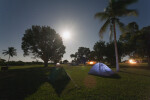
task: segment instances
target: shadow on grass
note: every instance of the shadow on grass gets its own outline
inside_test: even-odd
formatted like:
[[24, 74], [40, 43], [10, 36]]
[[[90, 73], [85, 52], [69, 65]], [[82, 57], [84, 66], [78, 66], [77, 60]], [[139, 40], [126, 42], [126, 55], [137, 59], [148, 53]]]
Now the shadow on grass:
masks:
[[110, 76], [104, 76], [100, 75], [102, 76], [92, 74], [88, 74], [91, 75], [97, 76], [100, 77], [107, 78], [120, 79], [121, 78], [120, 75], [119, 75], [115, 73], [116, 74], [114, 74]]
[[121, 71], [119, 72], [131, 74], [144, 76], [149, 77], [150, 77], [149, 75], [140, 74], [129, 72], [125, 71]]
[[56, 68], [58, 67], [53, 67], [48, 78], [49, 78], [49, 83], [52, 85], [56, 92], [58, 96], [60, 96], [62, 92], [65, 88], [67, 84], [68, 84], [71, 79], [70, 78], [65, 71], [63, 67], [58, 68], [60, 67]]
[[12, 69], [4, 72], [0, 72], [0, 100], [22, 100], [26, 97], [34, 93], [41, 85], [42, 84], [47, 81], [46, 74], [45, 75], [46, 70], [45, 68], [41, 68], [37, 67], [39, 68], [35, 68], [19, 69]]
[[[23, 100], [27, 97], [31, 95], [36, 92], [41, 85], [46, 82], [50, 82], [56, 91], [56, 92], [59, 96], [63, 90], [68, 82], [69, 79], [67, 78], [61, 78], [61, 81], [56, 81], [53, 83], [52, 81], [52, 83], [48, 80], [48, 75], [46, 74], [53, 70], [54, 69], [49, 68], [35, 67], [37, 68], [33, 67], [35, 68], [18, 69], [12, 69], [5, 71], [0, 71], [0, 100]], [[57, 74], [60, 75], [62, 74]]]

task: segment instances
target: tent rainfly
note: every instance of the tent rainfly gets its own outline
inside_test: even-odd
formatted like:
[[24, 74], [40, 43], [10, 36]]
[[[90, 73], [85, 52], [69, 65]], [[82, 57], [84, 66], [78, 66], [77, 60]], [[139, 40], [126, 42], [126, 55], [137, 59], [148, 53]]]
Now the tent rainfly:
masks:
[[100, 76], [107, 76], [105, 77], [109, 76], [113, 76], [111, 75], [115, 74], [108, 66], [102, 63], [96, 63], [90, 70], [88, 74]]

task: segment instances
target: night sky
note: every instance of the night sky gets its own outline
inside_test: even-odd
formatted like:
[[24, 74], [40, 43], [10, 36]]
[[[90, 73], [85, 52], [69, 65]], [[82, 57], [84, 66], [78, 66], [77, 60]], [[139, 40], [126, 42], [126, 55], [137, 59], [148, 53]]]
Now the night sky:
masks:
[[[66, 47], [66, 52], [64, 55], [63, 60], [66, 59], [71, 60], [70, 55], [71, 54], [76, 52], [78, 48], [82, 46], [90, 48], [90, 50], [92, 50], [95, 43], [100, 40], [98, 33], [100, 28], [104, 22], [94, 18], [95, 13], [104, 11], [104, 9], [107, 5], [109, 0], [0, 0], [0, 57], [4, 59], [8, 59], [8, 56], [3, 56], [2, 54], [2, 50], [6, 50], [7, 48], [12, 46], [16, 48], [17, 50], [17, 56], [16, 56], [10, 59], [12, 60], [16, 60], [16, 61], [20, 60], [25, 61], [35, 61], [35, 59], [32, 59], [31, 56], [27, 57], [23, 57], [23, 52], [21, 48], [21, 44], [23, 35], [24, 34], [26, 29], [31, 28], [32, 25], [38, 25], [43, 26], [41, 25], [49, 26], [54, 29], [61, 35], [66, 30], [70, 31], [71, 37], [71, 38], [67, 40], [63, 40]], [[126, 17], [120, 18], [120, 22], [121, 21], [126, 24], [133, 21], [136, 21], [141, 29], [142, 27], [150, 25], [150, 15], [149, 10], [150, 8], [149, 3], [150, 5], [150, 0], [139, 0], [138, 2], [129, 6], [129, 8], [137, 9], [139, 13], [139, 17]], [[109, 34], [106, 34], [102, 40], [109, 41]], [[117, 38], [121, 34], [117, 29]]]

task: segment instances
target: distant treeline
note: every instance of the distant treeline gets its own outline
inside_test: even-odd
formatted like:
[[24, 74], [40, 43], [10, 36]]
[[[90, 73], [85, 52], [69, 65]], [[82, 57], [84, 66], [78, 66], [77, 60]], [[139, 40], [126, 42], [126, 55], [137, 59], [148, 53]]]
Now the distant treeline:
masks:
[[6, 66], [8, 64], [10, 66], [17, 66], [30, 65], [36, 65], [34, 64], [42, 65], [44, 63], [42, 62], [36, 62], [34, 61], [30, 62], [16, 61], [10, 61], [8, 62], [0, 62], [0, 66]]

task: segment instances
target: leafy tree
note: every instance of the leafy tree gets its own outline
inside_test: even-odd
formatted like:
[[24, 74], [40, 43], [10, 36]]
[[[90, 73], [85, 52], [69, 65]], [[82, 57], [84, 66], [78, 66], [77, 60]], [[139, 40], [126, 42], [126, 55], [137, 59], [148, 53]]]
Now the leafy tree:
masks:
[[13, 47], [8, 47], [8, 50], [3, 50], [3, 53], [1, 53], [5, 55], [4, 56], [8, 55], [9, 56], [8, 59], [8, 63], [10, 59], [10, 57], [17, 56], [17, 53], [15, 48]]
[[71, 54], [70, 57], [75, 59], [73, 60], [76, 61], [77, 61], [77, 53], [73, 54]]
[[85, 63], [87, 59], [88, 60], [89, 60], [90, 54], [90, 49], [85, 47], [79, 47], [77, 52], [75, 54], [71, 54], [70, 57], [75, 59], [73, 60], [80, 63]]
[[150, 66], [150, 26], [148, 26], [143, 28], [137, 33], [139, 34], [136, 34], [131, 37], [131, 41], [134, 41], [136, 49], [135, 50], [136, 54], [138, 54], [138, 56], [143, 57], [147, 57], [148, 63]]
[[[100, 41], [96, 43], [95, 42], [94, 49], [93, 47], [95, 54], [96, 59], [97, 57], [97, 61], [104, 62], [106, 61], [112, 65], [115, 65], [115, 56], [114, 51], [115, 53], [114, 46], [114, 42], [113, 41], [108, 43], [103, 42], [105, 41]], [[119, 41], [117, 41], [118, 49], [119, 52], [118, 53], [119, 62], [121, 62], [121, 59], [123, 55], [123, 44]]]
[[63, 63], [68, 63], [69, 61], [68, 60], [64, 60]]
[[[113, 49], [114, 47], [114, 42], [112, 42], [114, 41], [110, 42], [106, 44], [105, 55], [107, 59], [105, 60], [108, 62], [112, 65], [115, 65], [115, 53], [114, 55], [115, 50]], [[124, 49], [123, 48], [123, 44], [119, 41], [117, 41], [118, 51], [118, 61], [121, 62], [121, 58], [123, 57]]]
[[137, 23], [136, 22], [133, 22], [129, 23], [129, 24], [125, 26], [125, 31], [122, 35], [121, 33], [119, 40], [121, 40], [121, 42], [126, 43], [128, 43], [130, 39], [131, 36], [137, 34], [138, 30], [139, 32], [139, 27]]
[[133, 58], [140, 59], [138, 58], [145, 59], [146, 56], [149, 64], [150, 66], [150, 53], [149, 55], [150, 49], [150, 26], [145, 27], [140, 30], [139, 30], [138, 26], [136, 22], [132, 22], [130, 23], [126, 26], [126, 32], [125, 32], [120, 36], [120, 40], [124, 45], [124, 52], [127, 56], [128, 55]]
[[114, 46], [113, 42], [109, 42], [111, 43], [106, 43], [106, 48], [105, 52], [106, 60], [108, 63], [111, 63], [109, 64], [114, 66], [115, 64], [115, 56], [114, 51], [115, 53]]
[[79, 47], [78, 52], [77, 51], [79, 61], [85, 63], [87, 59], [88, 60], [89, 59], [90, 51], [90, 49], [85, 47]]
[[125, 31], [122, 35], [121, 33], [119, 40], [123, 43], [124, 49], [124, 55], [134, 56], [132, 55], [134, 54], [136, 49], [136, 45], [134, 44], [137, 42], [132, 39], [131, 38], [135, 36], [137, 33], [138, 35], [139, 29], [139, 27], [137, 23], [136, 22], [132, 22], [130, 23], [126, 26], [125, 27], [126, 30]]
[[100, 61], [100, 62], [104, 61], [104, 58], [103, 57], [105, 56], [105, 52], [106, 46], [104, 41], [100, 41], [96, 43], [95, 44], [93, 48], [93, 49], [95, 53], [95, 55], [96, 61]]
[[[100, 18], [103, 22], [104, 19], [106, 21], [99, 31], [101, 38], [103, 37], [103, 34], [106, 30], [108, 26], [110, 27], [111, 35], [112, 36], [114, 35], [114, 41], [115, 49], [116, 65], [116, 70], [119, 71], [118, 56], [117, 44], [116, 35], [116, 23], [122, 31], [123, 28], [121, 28], [125, 25], [121, 22], [120, 23], [119, 17], [133, 15], [137, 15], [137, 11], [133, 9], [127, 9], [127, 7], [128, 5], [133, 3], [137, 1], [138, 0], [110, 0], [109, 4], [108, 5], [104, 11], [105, 12], [100, 12], [96, 14], [95, 15], [96, 18]], [[112, 34], [113, 31], [113, 35]]]
[[0, 58], [0, 65], [3, 66], [5, 65], [5, 61], [7, 60]]
[[95, 51], [91, 51], [89, 57], [89, 59], [87, 60], [99, 61], [98, 59]]
[[48, 65], [48, 61], [52, 61], [56, 62], [60, 60], [63, 56], [63, 55], [65, 52], [65, 46], [63, 44], [62, 39], [59, 34], [57, 34], [55, 30], [48, 26], [44, 26], [40, 27], [41, 26], [34, 26], [33, 24], [32, 28], [26, 30], [24, 35], [22, 39], [22, 48], [24, 52], [24, 56], [29, 55], [30, 53], [34, 55], [35, 57], [36, 59], [36, 57], [41, 58], [44, 62], [44, 66], [47, 67]]
[[0, 58], [0, 62], [5, 62], [7, 60]]

